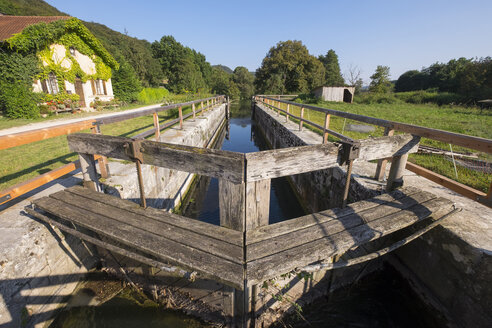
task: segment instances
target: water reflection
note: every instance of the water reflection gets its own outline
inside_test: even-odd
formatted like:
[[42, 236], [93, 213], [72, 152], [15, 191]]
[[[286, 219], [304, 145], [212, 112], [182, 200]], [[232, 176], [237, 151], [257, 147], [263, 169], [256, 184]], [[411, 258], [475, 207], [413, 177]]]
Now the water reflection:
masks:
[[[267, 145], [260, 132], [251, 118], [251, 101], [232, 104], [231, 109], [231, 119], [229, 120], [228, 133], [229, 137], [219, 142], [216, 148], [224, 150], [246, 153], [255, 152], [268, 149]], [[218, 195], [218, 182], [217, 178], [200, 177], [195, 188], [183, 206], [183, 215], [192, 218], [213, 224], [220, 225], [220, 219]], [[286, 178], [279, 178], [271, 180], [270, 203], [270, 223], [278, 222], [304, 215], [304, 211], [299, 203]]]

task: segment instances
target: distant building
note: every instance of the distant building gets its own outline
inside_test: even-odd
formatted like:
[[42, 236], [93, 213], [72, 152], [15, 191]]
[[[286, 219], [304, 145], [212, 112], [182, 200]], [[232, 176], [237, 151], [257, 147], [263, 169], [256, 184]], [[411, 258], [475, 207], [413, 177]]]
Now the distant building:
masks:
[[312, 90], [312, 92], [316, 97], [321, 99], [325, 101], [344, 102], [348, 103], [352, 103], [355, 91], [355, 87], [335, 87], [321, 86]]
[[[86, 42], [88, 35], [81, 35], [81, 29], [67, 30], [65, 34], [74, 33], [79, 36], [85, 50], [89, 55], [79, 52], [84, 51], [74, 46], [64, 45], [57, 41], [50, 45], [48, 49], [42, 49], [36, 53], [41, 60], [43, 73], [43, 78], [33, 81], [33, 91], [54, 94], [65, 93], [79, 95], [79, 106], [87, 109], [94, 100], [108, 101], [114, 98], [111, 80], [111, 67], [115, 65], [107, 60], [114, 60], [104, 48], [94, 49], [94, 42]], [[6, 40], [21, 32], [28, 26], [40, 23], [50, 23], [61, 20], [77, 20], [68, 16], [16, 16], [0, 15], [0, 42], [7, 42]], [[62, 80], [57, 76], [56, 71], [66, 73], [74, 70], [72, 81]], [[89, 37], [97, 40], [91, 33]], [[101, 52], [107, 52], [102, 57]], [[46, 73], [47, 68], [52, 71]], [[43, 50], [45, 55], [41, 56]]]

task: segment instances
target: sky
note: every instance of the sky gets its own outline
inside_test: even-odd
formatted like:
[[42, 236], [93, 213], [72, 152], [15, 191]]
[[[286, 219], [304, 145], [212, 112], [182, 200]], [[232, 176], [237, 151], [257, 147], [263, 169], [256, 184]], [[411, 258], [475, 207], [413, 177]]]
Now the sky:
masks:
[[446, 62], [454, 58], [464, 57], [469, 58], [492, 56], [492, 0], [443, 0], [381, 1], [377, 0], [325, 1], [310, 0], [298, 1], [282, 0], [244, 1], [232, 0], [224, 1], [214, 0], [202, 1], [188, 0], [184, 1], [150, 0], [47, 0], [48, 3], [62, 11], [83, 20], [101, 23], [117, 31], [152, 42], [166, 35], [173, 35], [177, 41], [204, 54], [211, 65], [222, 64], [233, 69], [238, 66], [246, 66], [251, 72], [256, 70], [271, 47], [281, 41], [292, 40], [301, 40], [312, 55], [318, 56], [332, 49], [338, 54], [342, 74], [347, 74], [350, 66], [360, 69], [363, 80], [367, 85], [378, 64], [389, 66], [392, 79], [396, 79], [406, 71], [426, 67], [436, 62]]

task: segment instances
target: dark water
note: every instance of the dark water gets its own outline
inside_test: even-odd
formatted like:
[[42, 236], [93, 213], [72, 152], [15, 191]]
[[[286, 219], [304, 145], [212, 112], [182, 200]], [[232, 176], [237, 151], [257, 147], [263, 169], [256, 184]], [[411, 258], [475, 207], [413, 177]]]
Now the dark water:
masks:
[[[223, 140], [218, 142], [217, 148], [230, 151], [245, 153], [254, 152], [268, 149], [266, 142], [252, 120], [251, 119], [251, 104], [249, 101], [231, 105], [231, 118], [229, 122], [227, 137]], [[184, 216], [196, 219], [213, 224], [220, 225], [218, 193], [218, 180], [214, 178], [201, 177], [196, 185], [195, 190], [191, 192], [182, 208], [182, 212]], [[301, 216], [305, 214], [300, 204], [292, 190], [286, 178], [278, 178], [271, 181], [269, 222], [274, 223]]]

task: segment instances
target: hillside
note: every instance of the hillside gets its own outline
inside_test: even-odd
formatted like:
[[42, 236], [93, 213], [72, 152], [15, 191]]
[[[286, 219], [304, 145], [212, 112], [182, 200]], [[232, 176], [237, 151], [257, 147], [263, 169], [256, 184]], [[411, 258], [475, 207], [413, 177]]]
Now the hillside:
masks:
[[[119, 61], [125, 60], [133, 67], [137, 75], [144, 86], [153, 86], [158, 85], [162, 74], [160, 69], [158, 60], [153, 58], [149, 41], [134, 38], [113, 30], [102, 24], [91, 22], [83, 22], [86, 27], [101, 41], [106, 49]], [[0, 13], [8, 15], [26, 15], [24, 16], [34, 15], [45, 16], [50, 15], [63, 16], [67, 15], [42, 0], [0, 0]]]

